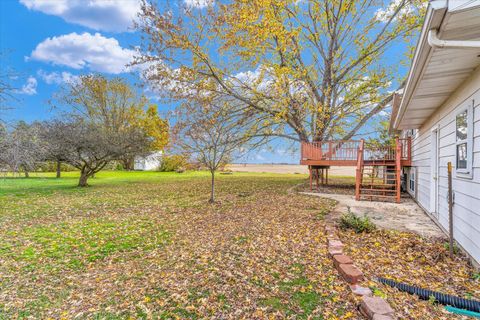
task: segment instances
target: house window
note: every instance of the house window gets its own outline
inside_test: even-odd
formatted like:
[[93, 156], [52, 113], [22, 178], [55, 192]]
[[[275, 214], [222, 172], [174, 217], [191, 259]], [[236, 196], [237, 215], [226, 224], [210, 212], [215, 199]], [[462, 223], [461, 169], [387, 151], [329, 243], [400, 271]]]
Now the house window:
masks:
[[456, 170], [458, 174], [467, 176], [471, 175], [472, 161], [472, 151], [473, 147], [472, 143], [473, 119], [473, 110], [472, 105], [471, 105], [459, 112], [456, 116]]
[[409, 179], [409, 189], [413, 194], [415, 191], [415, 168], [411, 168], [410, 170]]

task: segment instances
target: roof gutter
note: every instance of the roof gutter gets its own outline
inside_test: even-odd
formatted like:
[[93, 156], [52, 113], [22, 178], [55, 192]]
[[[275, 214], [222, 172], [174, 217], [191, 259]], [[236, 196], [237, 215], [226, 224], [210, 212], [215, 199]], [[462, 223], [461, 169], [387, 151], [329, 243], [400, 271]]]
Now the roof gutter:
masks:
[[438, 31], [435, 29], [433, 29], [428, 31], [428, 43], [431, 47], [436, 48], [467, 48], [475, 49], [480, 48], [480, 41], [453, 40], [442, 40], [438, 38]]

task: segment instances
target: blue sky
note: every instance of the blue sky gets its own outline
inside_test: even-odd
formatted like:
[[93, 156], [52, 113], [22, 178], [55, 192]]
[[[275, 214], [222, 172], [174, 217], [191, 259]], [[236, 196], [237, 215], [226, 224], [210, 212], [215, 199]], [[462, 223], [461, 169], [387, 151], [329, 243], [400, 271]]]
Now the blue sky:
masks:
[[[3, 53], [0, 68], [5, 69], [12, 68], [17, 76], [13, 83], [17, 89], [17, 100], [10, 102], [13, 109], [2, 114], [2, 119], [12, 122], [20, 120], [31, 121], [48, 119], [55, 115], [48, 102], [61, 85], [84, 73], [97, 72], [125, 77], [133, 84], [141, 82], [137, 73], [125, 68], [133, 53], [132, 47], [140, 43], [140, 35], [131, 29], [131, 22], [138, 7], [137, 0], [123, 0], [101, 1], [89, 5], [83, 0], [1, 0], [0, 5], [0, 49]], [[275, 162], [298, 163], [298, 153], [288, 151], [290, 142], [278, 141], [248, 156], [246, 162]], [[399, 60], [405, 49], [405, 43], [399, 43], [390, 49], [389, 59]], [[177, 0], [197, 7], [202, 8], [208, 0]], [[165, 112], [173, 108], [172, 104], [167, 104], [152, 100], [159, 105], [160, 112]], [[400, 67], [399, 73], [406, 73], [406, 68]]]
[[[13, 82], [18, 91], [17, 95], [18, 101], [11, 101], [14, 109], [2, 116], [8, 120], [23, 120], [30, 121], [47, 119], [55, 115], [47, 102], [62, 82], [70, 77], [89, 72], [101, 72], [123, 76], [134, 82], [138, 82], [137, 77], [127, 72], [119, 72], [125, 61], [121, 59], [113, 63], [109, 59], [116, 58], [111, 52], [116, 50], [127, 55], [131, 47], [138, 43], [138, 34], [131, 32], [124, 32], [130, 23], [130, 16], [122, 29], [118, 19], [111, 24], [117, 24], [111, 27], [107, 24], [95, 28], [89, 27], [90, 23], [86, 20], [79, 23], [68, 23], [63, 16], [45, 13], [46, 9], [32, 6], [28, 8], [26, 4], [35, 3], [35, 1], [2, 0], [0, 4], [0, 47], [5, 56], [1, 63], [2, 68], [12, 68], [19, 77]], [[107, 43], [103, 44], [105, 52], [99, 56], [98, 61], [81, 60], [92, 49], [98, 48], [102, 41]], [[66, 47], [63, 54], [69, 58], [62, 59], [60, 54], [55, 55], [53, 51], [62, 44]], [[95, 10], [89, 10], [93, 20], [102, 19], [95, 16]], [[43, 43], [43, 50], [35, 49]], [[111, 20], [111, 15], [103, 18]], [[76, 57], [71, 57], [72, 53], [77, 53]]]

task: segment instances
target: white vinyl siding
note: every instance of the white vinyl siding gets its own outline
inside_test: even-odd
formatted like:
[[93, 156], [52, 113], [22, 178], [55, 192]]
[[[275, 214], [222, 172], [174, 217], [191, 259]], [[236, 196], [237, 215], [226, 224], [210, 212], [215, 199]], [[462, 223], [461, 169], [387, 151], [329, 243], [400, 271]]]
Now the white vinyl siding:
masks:
[[430, 198], [430, 191], [429, 193], [431, 177], [430, 164], [431, 160], [430, 139], [430, 135], [426, 135], [419, 130], [418, 129], [416, 133], [412, 140], [412, 157], [413, 163], [411, 164], [417, 168], [416, 174], [417, 184], [416, 200], [425, 208], [429, 208]]
[[[446, 230], [448, 229], [447, 176], [447, 163], [451, 162], [455, 169], [452, 182], [455, 195], [455, 201], [453, 209], [454, 217], [454, 236], [456, 241], [480, 264], [480, 68], [477, 68], [469, 79], [459, 87], [435, 113], [422, 126], [416, 133], [412, 140], [412, 166], [416, 167], [416, 198], [419, 204], [437, 218], [441, 226]], [[466, 169], [457, 168], [457, 145], [463, 141], [457, 141], [456, 126], [457, 115], [467, 110], [467, 137], [465, 141], [467, 145]], [[432, 170], [432, 132], [436, 127], [438, 131], [438, 179], [437, 212], [432, 212], [431, 198], [432, 174], [436, 170]]]

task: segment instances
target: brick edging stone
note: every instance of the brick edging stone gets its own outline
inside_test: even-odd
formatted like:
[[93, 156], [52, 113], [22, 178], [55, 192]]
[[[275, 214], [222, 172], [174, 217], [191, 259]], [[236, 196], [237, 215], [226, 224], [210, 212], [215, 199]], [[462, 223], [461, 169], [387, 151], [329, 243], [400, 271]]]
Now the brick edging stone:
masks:
[[362, 300], [359, 307], [360, 312], [369, 319], [374, 320], [390, 320], [395, 319], [394, 311], [386, 300], [382, 298], [373, 296], [372, 291], [368, 288], [358, 284], [364, 279], [363, 272], [355, 266], [353, 260], [348, 256], [343, 253], [344, 244], [339, 239], [336, 228], [332, 221], [328, 221], [325, 227], [325, 233], [327, 238], [328, 252], [337, 270], [344, 280], [348, 283], [353, 294], [362, 296]]

